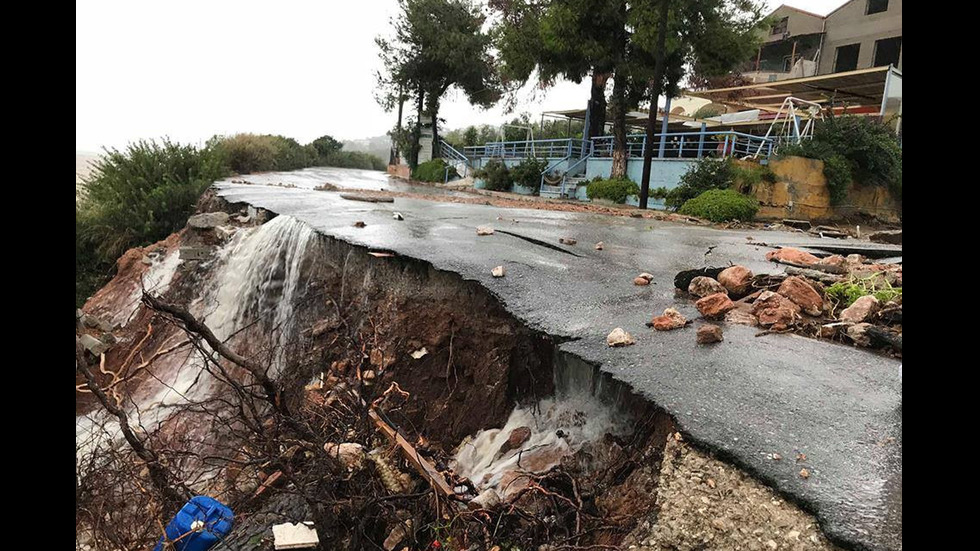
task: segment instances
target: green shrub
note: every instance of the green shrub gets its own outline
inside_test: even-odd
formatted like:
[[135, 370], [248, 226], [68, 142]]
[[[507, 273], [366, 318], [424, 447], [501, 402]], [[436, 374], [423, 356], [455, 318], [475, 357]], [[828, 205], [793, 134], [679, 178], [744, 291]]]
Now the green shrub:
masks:
[[828, 188], [831, 204], [836, 205], [841, 203], [846, 198], [847, 188], [852, 179], [851, 165], [845, 158], [840, 155], [834, 154], [825, 159], [823, 171]]
[[319, 163], [325, 166], [344, 168], [352, 168], [368, 170], [385, 170], [387, 166], [386, 162], [377, 156], [358, 151], [341, 151], [333, 152], [320, 159]]
[[668, 192], [665, 199], [666, 207], [676, 210], [689, 200], [697, 197], [706, 191], [714, 189], [727, 189], [735, 182], [737, 173], [734, 161], [730, 158], [720, 160], [708, 158], [703, 158], [691, 166], [685, 174], [681, 176], [680, 184]]
[[862, 296], [873, 295], [882, 303], [902, 297], [902, 288], [892, 286], [884, 277], [876, 274], [870, 276], [858, 278], [851, 277], [847, 280], [834, 283], [826, 288], [826, 293], [841, 309], [849, 306]]
[[548, 164], [546, 160], [529, 157], [510, 169], [510, 176], [513, 183], [539, 191], [541, 183], [541, 173], [547, 168]]
[[165, 139], [160, 142], [142, 141], [132, 144], [123, 152], [114, 149], [106, 150], [104, 156], [94, 163], [92, 172], [84, 181], [86, 193], [76, 205], [76, 304], [79, 305], [111, 276], [116, 259], [129, 248], [147, 245], [162, 239], [183, 227], [203, 191], [215, 181], [227, 175], [228, 171], [221, 156], [210, 146], [200, 149], [187, 145], [178, 145]]
[[[873, 117], [855, 116], [837, 116], [817, 123], [812, 139], [806, 140], [797, 145], [782, 146], [779, 150], [779, 156], [793, 155], [822, 160], [826, 163], [824, 171], [829, 186], [832, 177], [839, 178], [843, 176], [842, 160], [848, 164], [853, 181], [860, 185], [886, 186], [900, 202], [902, 197], [902, 151], [897, 138], [890, 126]], [[834, 166], [828, 167], [828, 160], [837, 155], [841, 160], [831, 161]], [[838, 193], [838, 201], [842, 200], [845, 195]], [[839, 180], [834, 185], [840, 186]], [[832, 199], [835, 192], [832, 188]]]
[[663, 200], [668, 196], [669, 191], [665, 186], [661, 186], [656, 188], [650, 189], [649, 193], [649, 197], [659, 200]]
[[448, 166], [449, 172], [448, 177], [451, 179], [459, 176], [454, 168], [446, 164], [443, 159], [438, 158], [419, 164], [412, 173], [412, 179], [425, 182], [436, 182], [441, 183], [445, 181], [447, 176], [446, 171]]
[[636, 183], [626, 178], [619, 178], [615, 179], [596, 179], [589, 183], [586, 190], [589, 199], [604, 199], [621, 204], [625, 203], [627, 198], [632, 195], [638, 195], [640, 191]]
[[318, 156], [317, 150], [311, 145], [304, 146], [300, 144], [294, 139], [276, 135], [267, 137], [274, 147], [276, 152], [273, 164], [273, 170], [284, 171], [294, 170], [313, 166], [317, 164]]
[[481, 168], [474, 172], [474, 177], [484, 181], [486, 189], [494, 191], [508, 191], [511, 189], [512, 181], [509, 169], [501, 160], [491, 160]]
[[221, 137], [217, 136], [209, 142], [222, 157], [229, 168], [235, 173], [244, 174], [274, 170], [278, 151], [277, 147], [270, 137], [246, 133], [242, 133], [229, 137]]
[[758, 201], [752, 197], [747, 196], [730, 189], [713, 189], [704, 192], [698, 196], [685, 202], [679, 210], [681, 214], [700, 217], [716, 222], [723, 222], [733, 220], [748, 221], [754, 217], [759, 207]]

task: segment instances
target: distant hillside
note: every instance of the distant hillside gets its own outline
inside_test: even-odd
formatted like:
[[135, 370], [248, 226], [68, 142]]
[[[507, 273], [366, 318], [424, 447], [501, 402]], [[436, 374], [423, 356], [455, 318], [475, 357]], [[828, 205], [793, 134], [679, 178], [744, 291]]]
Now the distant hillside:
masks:
[[386, 162], [388, 161], [391, 144], [390, 136], [385, 135], [361, 139], [343, 141], [343, 149], [347, 151], [356, 151], [363, 152], [377, 156]]

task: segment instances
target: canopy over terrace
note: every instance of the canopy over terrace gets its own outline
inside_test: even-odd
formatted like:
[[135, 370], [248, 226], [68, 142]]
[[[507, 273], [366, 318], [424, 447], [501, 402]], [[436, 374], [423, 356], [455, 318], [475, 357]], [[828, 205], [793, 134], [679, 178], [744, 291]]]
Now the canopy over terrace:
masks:
[[758, 109], [764, 112], [777, 112], [785, 99], [791, 97], [820, 104], [837, 114], [844, 113], [883, 116], [888, 120], [894, 115], [901, 118], [902, 88], [902, 72], [892, 66], [885, 66], [874, 68], [725, 88], [701, 91], [688, 91], [688, 95], [743, 109]]
[[[542, 118], [548, 117], [553, 118], [560, 118], [570, 120], [586, 121], [587, 115], [587, 109], [573, 109], [569, 110], [546, 111], [542, 113]], [[649, 117], [649, 112], [645, 110], [631, 110], [626, 115], [626, 127], [645, 128]], [[690, 125], [683, 124], [698, 120], [692, 117], [676, 114], [670, 114], [668, 117], [668, 127], [672, 130], [683, 130], [688, 129]], [[607, 111], [605, 127], [611, 127], [613, 119], [613, 115], [612, 111]], [[657, 119], [657, 125], [662, 124], [663, 115], [658, 112]]]

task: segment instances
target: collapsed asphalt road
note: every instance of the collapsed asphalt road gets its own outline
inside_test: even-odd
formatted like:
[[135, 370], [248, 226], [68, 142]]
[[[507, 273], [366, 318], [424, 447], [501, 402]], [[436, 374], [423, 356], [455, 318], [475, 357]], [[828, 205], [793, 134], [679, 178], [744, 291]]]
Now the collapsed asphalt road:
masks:
[[[644, 324], [667, 307], [675, 307], [689, 319], [699, 319], [692, 302], [674, 299], [673, 276], [679, 271], [696, 267], [741, 264], [760, 274], [782, 269], [763, 260], [770, 247], [755, 245], [748, 237], [774, 245], [812, 246], [828, 241], [788, 233], [720, 230], [639, 219], [395, 198], [394, 203], [368, 203], [344, 200], [337, 193], [219, 182], [219, 195], [231, 202], [241, 202], [304, 221], [323, 234], [358, 245], [418, 259], [482, 284], [514, 315], [536, 329], [567, 340], [560, 348], [596, 365], [670, 413], [688, 438], [751, 472], [815, 514], [829, 538], [852, 548], [895, 549], [901, 548], [902, 455], [900, 362], [856, 348], [786, 334], [757, 337], [758, 328], [725, 324], [725, 341], [715, 346], [697, 346], [694, 328], [657, 333]], [[637, 341], [634, 347], [608, 348], [605, 337], [615, 326], [625, 328]], [[650, 286], [634, 287], [633, 278], [643, 271], [655, 275]], [[477, 225], [503, 230], [488, 236], [476, 236]], [[504, 265], [507, 277], [493, 278], [491, 268]], [[281, 173], [274, 180], [288, 185], [293, 174]], [[559, 244], [562, 237], [576, 238], [577, 246]], [[798, 474], [804, 466], [810, 473], [806, 480]], [[601, 240], [605, 246], [600, 252], [592, 246]], [[395, 211], [405, 216], [401, 222], [392, 218]], [[798, 464], [797, 453], [807, 457]]]

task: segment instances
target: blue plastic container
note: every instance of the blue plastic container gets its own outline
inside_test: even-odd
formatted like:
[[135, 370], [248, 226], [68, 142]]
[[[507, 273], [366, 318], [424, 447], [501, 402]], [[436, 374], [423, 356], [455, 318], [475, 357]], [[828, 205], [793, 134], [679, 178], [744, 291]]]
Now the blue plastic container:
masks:
[[[165, 529], [167, 538], [174, 543], [175, 551], [206, 551], [217, 543], [229, 533], [232, 528], [234, 516], [232, 510], [220, 502], [208, 496], [197, 496], [190, 499], [178, 512]], [[165, 539], [161, 536], [160, 540], [154, 548], [154, 551], [163, 551]]]

